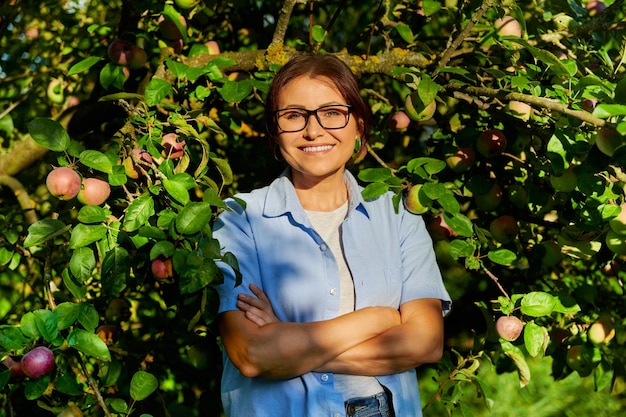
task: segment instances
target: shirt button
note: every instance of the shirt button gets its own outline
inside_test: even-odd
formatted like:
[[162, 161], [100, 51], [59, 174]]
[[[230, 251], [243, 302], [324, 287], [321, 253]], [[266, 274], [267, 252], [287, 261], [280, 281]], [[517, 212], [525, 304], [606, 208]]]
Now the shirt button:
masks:
[[335, 412], [334, 417], [341, 417], [341, 414], [340, 413], [336, 413]]
[[321, 244], [320, 246], [320, 250], [322, 251], [326, 251], [327, 249], [327, 245], [325, 244]]
[[330, 288], [330, 292], [329, 290], [330, 295], [335, 295], [336, 293], [336, 288], [332, 288], [331, 290]]
[[330, 377], [326, 374], [324, 374], [321, 376], [321, 380], [324, 382], [327, 382], [329, 378]]

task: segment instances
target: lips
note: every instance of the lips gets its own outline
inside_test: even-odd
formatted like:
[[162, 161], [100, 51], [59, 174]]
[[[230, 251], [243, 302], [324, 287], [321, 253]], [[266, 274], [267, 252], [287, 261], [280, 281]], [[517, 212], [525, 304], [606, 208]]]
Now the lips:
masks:
[[323, 145], [319, 146], [307, 146], [300, 149], [305, 152], [310, 152], [310, 153], [327, 151], [333, 148], [333, 145]]

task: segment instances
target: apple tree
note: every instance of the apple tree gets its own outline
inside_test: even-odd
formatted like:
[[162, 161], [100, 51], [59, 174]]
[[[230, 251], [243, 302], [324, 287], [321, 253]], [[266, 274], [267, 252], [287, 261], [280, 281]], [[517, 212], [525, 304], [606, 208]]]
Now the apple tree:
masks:
[[549, 361], [555, 381], [574, 373], [593, 382], [596, 390], [623, 396], [626, 386], [623, 264], [626, 257], [626, 78], [625, 9], [623, 0], [558, 0], [547, 2], [425, 0], [337, 1], [277, 0], [273, 1], [143, 0], [36, 2], [12, 0], [0, 5], [0, 132], [3, 146], [0, 156], [0, 352], [4, 366], [0, 372], [2, 415], [40, 415], [42, 409], [58, 416], [219, 415], [220, 345], [214, 322], [218, 302], [211, 285], [221, 280], [217, 261], [237, 267], [237, 258], [221, 251], [211, 232], [212, 219], [225, 207], [222, 199], [267, 183], [283, 168], [266, 145], [263, 116], [264, 95], [276, 70], [292, 56], [312, 51], [338, 55], [360, 79], [363, 95], [372, 109], [374, 128], [367, 149], [351, 168], [365, 186], [363, 196], [371, 200], [386, 192], [395, 192], [395, 202], [426, 218], [454, 306], [446, 321], [446, 352], [440, 363], [421, 367], [422, 378], [435, 381], [435, 388], [423, 398], [425, 414], [472, 415], [470, 405], [478, 397], [490, 403], [478, 370], [489, 367], [505, 373], [517, 372], [522, 388], [532, 379], [528, 360]]

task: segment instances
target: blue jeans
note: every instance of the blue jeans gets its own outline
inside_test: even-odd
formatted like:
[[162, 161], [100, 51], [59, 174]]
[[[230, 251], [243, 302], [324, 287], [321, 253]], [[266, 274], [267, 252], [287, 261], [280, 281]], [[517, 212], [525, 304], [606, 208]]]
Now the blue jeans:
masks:
[[389, 391], [385, 390], [386, 391], [372, 396], [355, 398], [349, 400], [345, 402], [347, 415], [349, 417], [394, 417], [393, 407]]

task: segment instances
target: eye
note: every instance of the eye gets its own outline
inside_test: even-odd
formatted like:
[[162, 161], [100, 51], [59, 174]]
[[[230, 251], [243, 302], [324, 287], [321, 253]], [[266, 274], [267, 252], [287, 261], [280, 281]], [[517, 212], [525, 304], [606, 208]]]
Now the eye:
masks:
[[297, 120], [306, 116], [303, 112], [294, 110], [290, 110], [279, 114], [279, 117], [288, 120]]
[[345, 108], [339, 107], [326, 107], [328, 108], [323, 108], [318, 111], [319, 114], [324, 118], [331, 118], [342, 117], [346, 115], [347, 111]]

